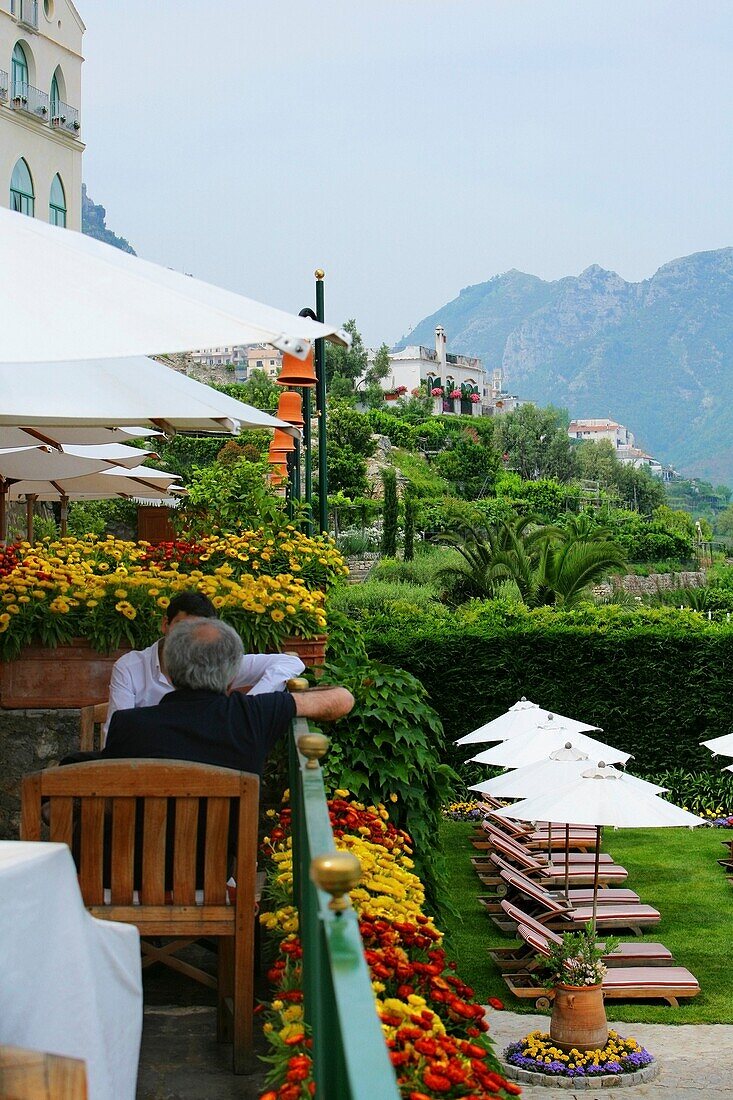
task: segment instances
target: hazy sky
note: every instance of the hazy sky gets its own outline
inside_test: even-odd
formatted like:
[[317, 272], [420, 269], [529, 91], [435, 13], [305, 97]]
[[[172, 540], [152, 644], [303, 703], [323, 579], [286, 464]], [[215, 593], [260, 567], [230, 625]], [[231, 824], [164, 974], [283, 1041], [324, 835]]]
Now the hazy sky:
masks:
[[393, 342], [421, 318], [457, 295], [460, 289], [514, 267], [552, 279], [598, 263], [630, 279], [644, 278], [674, 256], [733, 244], [732, 60], [733, 6], [729, 0], [316, 0], [77, 0], [88, 29], [84, 41], [84, 177], [94, 200], [107, 206], [109, 226], [129, 238], [141, 255], [294, 312], [311, 302], [313, 268], [325, 268], [327, 317], [338, 322], [354, 316], [368, 343]]

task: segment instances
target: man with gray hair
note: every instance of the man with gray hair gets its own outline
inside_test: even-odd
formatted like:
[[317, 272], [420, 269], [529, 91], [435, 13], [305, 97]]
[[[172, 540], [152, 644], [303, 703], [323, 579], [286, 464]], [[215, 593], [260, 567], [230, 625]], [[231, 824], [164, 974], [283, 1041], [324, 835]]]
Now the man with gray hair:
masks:
[[187, 619], [175, 624], [166, 636], [165, 657], [167, 673], [175, 689], [156, 705], [114, 712], [110, 723], [106, 745], [99, 758], [156, 758], [179, 759], [228, 767], [261, 775], [266, 757], [296, 715], [327, 721], [339, 718], [351, 712], [355, 699], [344, 687], [317, 688], [295, 694], [276, 692], [251, 696], [230, 690], [240, 666], [243, 650], [241, 639], [232, 627], [216, 619]]

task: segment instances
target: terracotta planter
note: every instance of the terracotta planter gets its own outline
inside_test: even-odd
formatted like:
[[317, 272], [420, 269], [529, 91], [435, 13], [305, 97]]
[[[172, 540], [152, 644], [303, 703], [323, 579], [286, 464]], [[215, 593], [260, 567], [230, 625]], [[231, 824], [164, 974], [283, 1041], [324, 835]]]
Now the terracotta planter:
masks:
[[292, 653], [297, 655], [308, 668], [319, 668], [325, 664], [325, 654], [328, 636], [324, 634], [308, 639], [292, 636], [283, 639], [280, 651], [284, 653]]
[[106, 700], [108, 696], [112, 664], [131, 647], [117, 649], [108, 654], [97, 652], [85, 639], [75, 639], [70, 643], [51, 648], [40, 645], [26, 646], [16, 660], [0, 662], [0, 709], [72, 709]]
[[567, 1052], [574, 1048], [582, 1052], [604, 1047], [608, 1040], [608, 1027], [602, 990], [602, 985], [576, 987], [561, 985], [556, 986], [550, 1029], [550, 1036], [556, 1046]]

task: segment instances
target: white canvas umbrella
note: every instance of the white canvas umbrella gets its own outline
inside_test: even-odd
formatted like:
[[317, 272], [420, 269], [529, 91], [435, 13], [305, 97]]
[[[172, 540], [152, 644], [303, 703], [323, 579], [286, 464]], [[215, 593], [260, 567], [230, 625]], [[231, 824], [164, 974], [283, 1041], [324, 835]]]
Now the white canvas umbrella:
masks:
[[570, 733], [589, 731], [601, 728], [553, 713], [523, 697], [503, 714], [485, 724], [476, 730], [459, 738], [454, 744], [459, 745], [502, 741], [522, 733], [533, 730], [549, 721], [561, 725]]
[[[576, 779], [590, 766], [588, 755], [580, 751], [569, 741], [561, 748], [554, 751], [547, 757], [467, 788], [502, 798], [527, 799], [536, 797]], [[667, 789], [624, 773], [630, 784], [647, 793], [659, 794]], [[565, 822], [565, 892], [568, 897], [569, 881], [569, 870], [570, 824]], [[551, 858], [551, 827], [549, 833], [550, 850], [548, 854]]]
[[566, 784], [497, 811], [497, 816], [518, 820], [551, 820], [563, 823], [594, 826], [596, 830], [596, 855], [594, 880], [593, 927], [595, 931], [601, 836], [603, 826], [622, 828], [693, 827], [704, 823], [702, 819], [651, 793], [643, 791], [638, 785], [627, 782], [625, 774], [610, 766], [600, 763], [583, 771], [579, 777]]
[[624, 763], [630, 758], [631, 754], [620, 751], [581, 732], [571, 733], [563, 726], [554, 727], [551, 723], [546, 723], [536, 729], [515, 736], [470, 758], [472, 762], [507, 768], [519, 768], [547, 758], [550, 753], [562, 748], [567, 741], [571, 741], [573, 748], [593, 759], [602, 758], [611, 763]]
[[321, 324], [306, 317], [295, 316], [136, 257], [77, 232], [52, 226], [38, 219], [0, 208], [0, 362], [32, 362], [120, 357], [182, 351], [214, 345], [266, 343], [304, 359], [314, 338], [329, 338], [348, 346], [351, 338], [338, 326]]
[[66, 446], [77, 446], [86, 445], [101, 446], [111, 443], [127, 443], [131, 440], [161, 438], [161, 433], [154, 429], [139, 427], [65, 426], [49, 424], [42, 427], [20, 426], [0, 426], [0, 449], [15, 449], [39, 444], [51, 446], [61, 451]]
[[733, 757], [733, 732], [705, 741], [700, 744], [708, 749], [715, 755]]
[[23, 480], [49, 480], [59, 478], [77, 477], [118, 466], [132, 468], [140, 465], [145, 458], [155, 456], [155, 451], [147, 451], [121, 444], [110, 444], [105, 446], [74, 446], [65, 448], [63, 453], [46, 445], [34, 447], [0, 450], [0, 477], [6, 484]]
[[[45, 425], [74, 428], [144, 426], [164, 431], [219, 432], [237, 433], [242, 428], [280, 429], [299, 436], [297, 429], [282, 421], [167, 367], [155, 360], [141, 356], [136, 358], [42, 363], [0, 362], [0, 426], [22, 426], [43, 430]], [[0, 355], [2, 351], [2, 332], [0, 328]]]

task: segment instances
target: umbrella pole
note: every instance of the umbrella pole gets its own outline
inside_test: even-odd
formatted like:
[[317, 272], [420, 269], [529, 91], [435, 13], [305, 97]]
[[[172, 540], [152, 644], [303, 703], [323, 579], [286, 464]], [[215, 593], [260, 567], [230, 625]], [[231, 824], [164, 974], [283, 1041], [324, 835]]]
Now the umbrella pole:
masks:
[[0, 541], [4, 546], [7, 541], [7, 506], [8, 486], [4, 479], [0, 483]]
[[37, 498], [37, 494], [26, 494], [26, 519], [27, 539], [29, 543], [33, 544], [34, 540], [34, 505]]
[[565, 825], [565, 891], [566, 899], [569, 903], [569, 842], [570, 826], [568, 822]]
[[67, 533], [69, 497], [65, 494], [62, 494], [60, 498], [60, 531], [61, 537], [66, 537]]
[[595, 935], [596, 929], [596, 922], [599, 880], [599, 870], [602, 826], [598, 825], [596, 828], [596, 843], [595, 854], [594, 877], [594, 889], [592, 919], [592, 930]]

